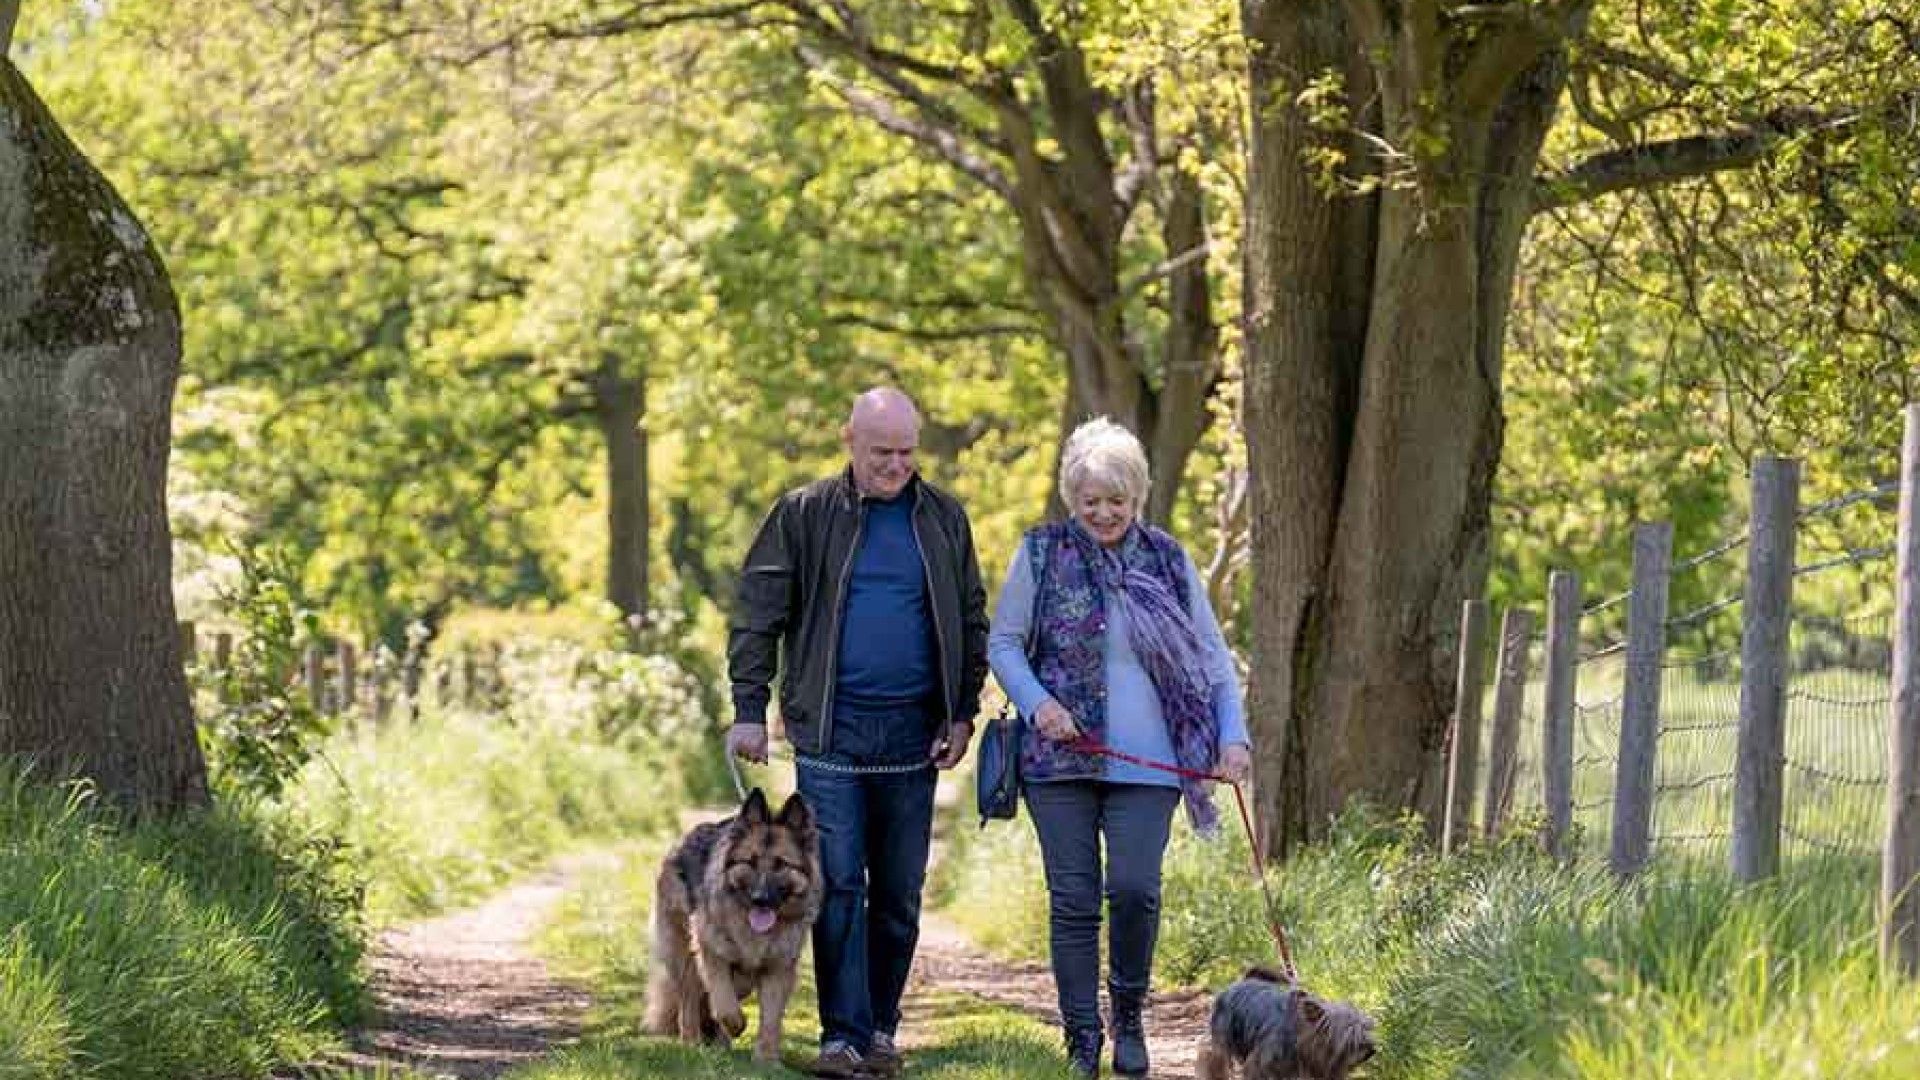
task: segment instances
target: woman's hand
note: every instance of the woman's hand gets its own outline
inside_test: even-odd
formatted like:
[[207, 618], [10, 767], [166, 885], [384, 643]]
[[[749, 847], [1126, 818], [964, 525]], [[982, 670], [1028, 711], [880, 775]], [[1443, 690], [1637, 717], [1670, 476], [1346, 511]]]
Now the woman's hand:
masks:
[[1250, 749], [1245, 743], [1232, 743], [1221, 752], [1219, 763], [1219, 771], [1223, 778], [1235, 784], [1246, 783], [1252, 776], [1252, 762]]
[[1055, 700], [1049, 698], [1036, 709], [1033, 718], [1033, 725], [1047, 738], [1055, 742], [1069, 742], [1081, 735], [1081, 730], [1072, 714]]

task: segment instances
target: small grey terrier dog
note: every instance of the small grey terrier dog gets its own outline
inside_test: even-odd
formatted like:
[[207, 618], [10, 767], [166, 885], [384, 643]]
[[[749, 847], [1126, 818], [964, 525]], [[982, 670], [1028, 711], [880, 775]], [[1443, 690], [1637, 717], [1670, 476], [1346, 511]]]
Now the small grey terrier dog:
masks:
[[1244, 1080], [1346, 1080], [1352, 1070], [1375, 1055], [1374, 1020], [1350, 1004], [1315, 997], [1268, 969], [1253, 967], [1214, 999], [1209, 1028], [1198, 1047], [1197, 1080], [1230, 1080], [1236, 1069]]

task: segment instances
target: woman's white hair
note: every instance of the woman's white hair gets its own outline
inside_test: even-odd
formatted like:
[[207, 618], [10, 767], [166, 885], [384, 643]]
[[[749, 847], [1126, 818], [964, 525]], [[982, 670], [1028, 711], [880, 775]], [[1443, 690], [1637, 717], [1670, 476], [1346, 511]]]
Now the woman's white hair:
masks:
[[1118, 492], [1129, 497], [1137, 514], [1143, 509], [1150, 485], [1150, 471], [1144, 448], [1137, 437], [1126, 428], [1105, 417], [1100, 417], [1081, 424], [1069, 435], [1062, 454], [1059, 477], [1061, 495], [1071, 511], [1074, 499], [1091, 485], [1101, 490]]

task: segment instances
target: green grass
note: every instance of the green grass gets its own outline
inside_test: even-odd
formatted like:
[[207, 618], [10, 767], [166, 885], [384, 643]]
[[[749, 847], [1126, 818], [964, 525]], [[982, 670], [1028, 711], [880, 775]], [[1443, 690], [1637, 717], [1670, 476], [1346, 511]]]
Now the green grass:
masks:
[[[1718, 867], [1669, 856], [1633, 885], [1623, 886], [1591, 862], [1562, 868], [1515, 840], [1442, 861], [1427, 853], [1416, 825], [1353, 813], [1342, 819], [1329, 842], [1304, 851], [1269, 875], [1304, 977], [1318, 991], [1354, 1001], [1378, 1016], [1383, 1049], [1369, 1076], [1400, 1079], [1525, 1077], [1639, 1080], [1646, 1077], [1909, 1076], [1920, 1073], [1920, 987], [1882, 977], [1875, 953], [1872, 868], [1856, 859], [1795, 859], [1779, 881], [1736, 888]], [[1273, 956], [1240, 842], [1201, 843], [1180, 828], [1168, 855], [1157, 984], [1220, 987], [1246, 964]], [[1030, 827], [1023, 820], [964, 837], [966, 851], [939, 881], [947, 911], [986, 944], [1032, 957], [1044, 949], [1045, 888]]]
[[504, 650], [501, 685], [489, 701], [473, 706], [428, 701], [418, 719], [352, 723], [326, 743], [286, 799], [297, 815], [338, 836], [361, 854], [369, 880], [369, 911], [376, 924], [423, 916], [469, 903], [576, 842], [641, 835], [666, 829], [678, 807], [706, 799], [726, 782], [717, 736], [690, 670], [670, 657], [585, 647], [569, 641], [521, 641]]
[[0, 770], [0, 838], [8, 849], [0, 864], [0, 950], [0, 1076], [118, 1080], [263, 1077], [275, 1061], [309, 1055], [332, 1042], [337, 1025], [352, 1018], [361, 1003], [353, 970], [359, 954], [355, 888], [333, 848], [255, 809], [228, 808], [160, 824], [128, 825], [69, 791], [26, 781], [17, 770]]
[[661, 828], [674, 802], [656, 786], [658, 774], [671, 770], [634, 751], [610, 746], [562, 728], [511, 726], [475, 712], [432, 713], [416, 724], [356, 728], [328, 743], [323, 760], [308, 769], [288, 799], [299, 815], [338, 836], [361, 854], [370, 883], [369, 914], [380, 923], [435, 913], [474, 900], [582, 838], [618, 836]]

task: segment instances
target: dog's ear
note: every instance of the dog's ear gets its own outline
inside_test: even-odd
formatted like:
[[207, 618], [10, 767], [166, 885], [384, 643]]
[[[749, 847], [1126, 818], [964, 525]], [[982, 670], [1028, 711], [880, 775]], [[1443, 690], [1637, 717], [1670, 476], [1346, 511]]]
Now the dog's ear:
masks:
[[761, 825], [769, 823], [771, 819], [771, 813], [764, 794], [757, 786], [748, 795], [741, 809], [740, 818], [743, 823]]
[[1245, 979], [1283, 985], [1287, 983], [1280, 973], [1270, 968], [1259, 965], [1254, 965], [1247, 968], [1242, 976]]
[[813, 814], [803, 796], [796, 792], [787, 798], [777, 816], [778, 824], [803, 832], [811, 832], [814, 827]]

